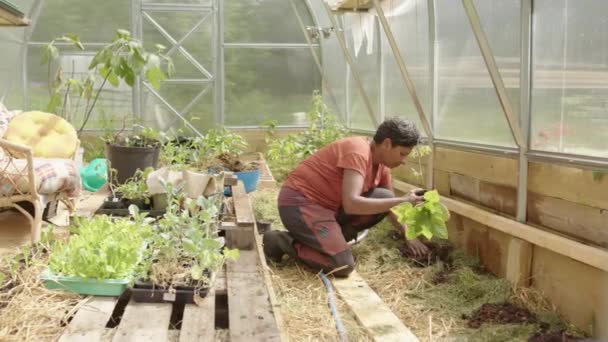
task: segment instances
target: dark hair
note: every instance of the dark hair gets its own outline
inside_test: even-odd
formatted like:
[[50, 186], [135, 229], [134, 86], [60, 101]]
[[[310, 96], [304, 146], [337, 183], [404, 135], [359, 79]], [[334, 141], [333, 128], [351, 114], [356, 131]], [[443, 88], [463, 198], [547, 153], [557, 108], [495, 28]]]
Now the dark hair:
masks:
[[379, 125], [373, 139], [376, 144], [380, 144], [387, 138], [389, 138], [394, 146], [414, 147], [420, 142], [420, 133], [413, 122], [397, 117], [393, 117], [387, 119]]

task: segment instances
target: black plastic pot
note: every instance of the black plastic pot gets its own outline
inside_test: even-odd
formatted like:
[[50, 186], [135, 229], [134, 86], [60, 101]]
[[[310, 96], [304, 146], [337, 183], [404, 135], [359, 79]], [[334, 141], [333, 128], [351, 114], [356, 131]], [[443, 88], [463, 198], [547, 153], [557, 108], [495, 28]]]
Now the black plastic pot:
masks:
[[[155, 287], [152, 283], [136, 282], [131, 289], [132, 297], [135, 302], [150, 303], [161, 303], [168, 302], [172, 303], [195, 304], [194, 299], [195, 291], [195, 287], [178, 287], [170, 291], [166, 289]], [[198, 290], [198, 295], [201, 297], [205, 297], [208, 292], [209, 288], [203, 288]]]
[[144, 170], [149, 167], [156, 168], [158, 164], [160, 146], [150, 147], [130, 147], [111, 144], [105, 144], [105, 151], [106, 157], [109, 163], [109, 169], [115, 169], [117, 173], [107, 179], [112, 179], [114, 184], [124, 184], [129, 178], [133, 177], [137, 169]]
[[118, 194], [116, 198], [111, 197], [111, 196], [105, 199], [102, 205], [95, 213], [98, 214], [103, 214], [113, 216], [130, 216], [128, 208], [131, 203], [137, 205], [141, 212], [147, 212], [149, 217], [159, 217], [164, 215], [165, 210], [152, 210], [150, 204], [145, 204], [145, 200], [134, 200], [136, 201], [122, 199]]

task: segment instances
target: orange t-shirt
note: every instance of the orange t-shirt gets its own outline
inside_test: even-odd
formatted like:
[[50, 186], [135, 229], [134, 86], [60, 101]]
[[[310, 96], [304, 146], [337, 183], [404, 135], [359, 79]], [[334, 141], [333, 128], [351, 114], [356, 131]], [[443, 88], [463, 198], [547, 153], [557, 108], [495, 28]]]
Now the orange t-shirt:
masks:
[[291, 172], [285, 182], [284, 186], [300, 192], [309, 200], [331, 210], [337, 211], [342, 206], [342, 186], [344, 169], [351, 169], [360, 173], [364, 178], [364, 185], [360, 192], [362, 194], [376, 187], [391, 188], [390, 168], [382, 164], [378, 165], [377, 174], [373, 174], [372, 156], [369, 139], [362, 137], [349, 137], [337, 141], [322, 148], [302, 162]]

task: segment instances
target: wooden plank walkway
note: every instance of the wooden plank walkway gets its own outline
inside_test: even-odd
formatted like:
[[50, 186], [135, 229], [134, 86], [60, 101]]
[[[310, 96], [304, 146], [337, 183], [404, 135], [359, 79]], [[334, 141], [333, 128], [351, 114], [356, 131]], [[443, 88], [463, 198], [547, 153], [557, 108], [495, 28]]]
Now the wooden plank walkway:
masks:
[[332, 282], [339, 296], [343, 299], [354, 314], [358, 321], [367, 331], [374, 340], [380, 342], [417, 342], [418, 338], [405, 326], [375, 292], [375, 291], [368, 286], [364, 279], [360, 277], [356, 271], [353, 271], [348, 278], [333, 278]]

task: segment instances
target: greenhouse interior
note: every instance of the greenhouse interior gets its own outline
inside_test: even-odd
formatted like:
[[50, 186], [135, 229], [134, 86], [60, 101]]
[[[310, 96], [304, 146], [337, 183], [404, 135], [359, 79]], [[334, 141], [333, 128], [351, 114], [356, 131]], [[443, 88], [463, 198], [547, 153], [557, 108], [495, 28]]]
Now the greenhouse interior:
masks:
[[193, 0], [0, 0], [0, 341], [608, 341], [608, 2], [600, 0]]

